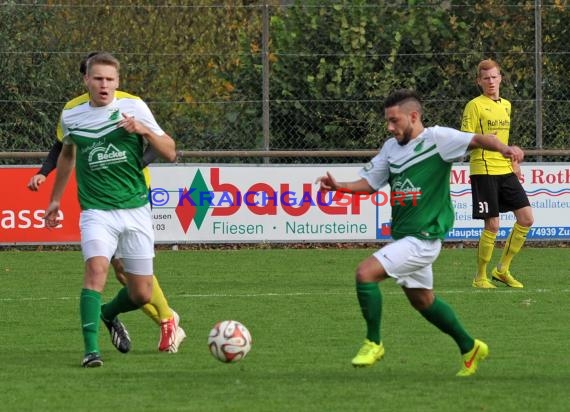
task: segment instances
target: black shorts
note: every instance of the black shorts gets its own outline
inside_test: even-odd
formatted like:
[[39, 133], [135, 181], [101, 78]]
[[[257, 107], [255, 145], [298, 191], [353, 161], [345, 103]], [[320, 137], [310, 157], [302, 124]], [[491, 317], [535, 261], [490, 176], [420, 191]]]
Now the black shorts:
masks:
[[472, 215], [473, 219], [485, 219], [493, 217], [498, 217], [500, 213], [517, 210], [530, 205], [527, 195], [518, 178], [514, 173], [502, 175], [470, 175], [472, 193], [473, 207]]

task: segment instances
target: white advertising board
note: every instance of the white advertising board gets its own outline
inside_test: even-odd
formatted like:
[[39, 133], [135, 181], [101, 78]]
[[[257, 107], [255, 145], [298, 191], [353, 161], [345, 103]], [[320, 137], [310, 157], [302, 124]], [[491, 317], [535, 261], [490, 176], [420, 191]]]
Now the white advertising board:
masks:
[[315, 183], [316, 178], [330, 170], [340, 179], [354, 179], [360, 167], [331, 167], [225, 166], [190, 166], [183, 165], [175, 167], [151, 167], [153, 217], [157, 242], [213, 242], [308, 241], [372, 240], [376, 238], [375, 207], [371, 202], [352, 202], [347, 206], [338, 205], [332, 201], [332, 194], [324, 195], [318, 193], [318, 187]]
[[[157, 243], [281, 242], [373, 241], [390, 239], [390, 215], [389, 186], [370, 197], [345, 195], [334, 199], [332, 194], [320, 194], [314, 180], [329, 171], [340, 181], [357, 179], [361, 165], [351, 166], [325, 165], [312, 166], [182, 165], [173, 166], [151, 165], [152, 187], [151, 198], [156, 239]], [[522, 182], [533, 208], [535, 222], [527, 239], [549, 240], [570, 238], [570, 164], [524, 164]], [[482, 221], [471, 219], [471, 199], [468, 165], [458, 164], [452, 168], [451, 193], [456, 212], [455, 227], [448, 234], [448, 240], [477, 240], [481, 231]], [[506, 239], [514, 221], [513, 213], [501, 214], [501, 227], [497, 239]]]

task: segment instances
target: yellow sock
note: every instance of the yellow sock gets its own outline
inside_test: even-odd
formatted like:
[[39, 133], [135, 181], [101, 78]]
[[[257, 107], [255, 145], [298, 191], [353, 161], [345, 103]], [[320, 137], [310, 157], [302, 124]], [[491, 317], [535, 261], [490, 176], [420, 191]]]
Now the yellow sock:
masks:
[[487, 266], [491, 259], [493, 252], [496, 236], [498, 234], [487, 230], [483, 230], [479, 242], [478, 246], [477, 263], [477, 272], [476, 279], [481, 280], [487, 277]]
[[142, 308], [143, 312], [148, 316], [156, 323], [160, 325], [161, 320], [168, 319], [173, 316], [172, 312], [161, 288], [156, 277], [157, 276], [153, 276], [153, 289], [151, 299], [149, 303], [145, 304]]
[[525, 241], [530, 228], [528, 227], [524, 227], [515, 222], [515, 223], [507, 240], [504, 247], [501, 258], [497, 267], [498, 271], [502, 273], [508, 271], [513, 258], [519, 252], [523, 245]]

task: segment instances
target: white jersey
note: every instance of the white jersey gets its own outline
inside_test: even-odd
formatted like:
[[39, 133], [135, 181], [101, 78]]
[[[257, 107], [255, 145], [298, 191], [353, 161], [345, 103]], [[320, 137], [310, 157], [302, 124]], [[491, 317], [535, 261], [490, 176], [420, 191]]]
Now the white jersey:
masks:
[[400, 146], [395, 138], [389, 139], [383, 146], [381, 150], [359, 173], [376, 191], [388, 184], [391, 188], [392, 222], [392, 235], [395, 239], [412, 236], [422, 239], [443, 239], [453, 225], [454, 213], [450, 195], [450, 174], [452, 162], [465, 155], [474, 134], [460, 131], [448, 127], [433, 126], [424, 129], [422, 133], [404, 146]]

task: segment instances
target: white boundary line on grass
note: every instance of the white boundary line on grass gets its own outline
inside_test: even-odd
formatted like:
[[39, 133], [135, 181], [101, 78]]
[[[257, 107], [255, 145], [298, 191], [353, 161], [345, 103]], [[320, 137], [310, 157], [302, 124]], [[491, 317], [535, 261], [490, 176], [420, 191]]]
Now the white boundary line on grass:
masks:
[[[318, 293], [306, 292], [287, 292], [283, 293], [261, 293], [239, 294], [225, 293], [203, 294], [186, 294], [178, 295], [178, 297], [197, 297], [201, 298], [214, 297], [280, 297], [310, 296], [329, 295], [345, 295], [356, 296], [355, 292], [350, 293], [332, 292], [322, 292]], [[493, 290], [493, 292], [480, 290], [443, 290], [435, 291], [436, 295], [442, 294], [485, 293], [521, 293], [519, 290], [506, 289], [504, 290]], [[526, 292], [547, 293], [566, 293], [570, 292], [570, 289], [553, 290], [549, 289], [539, 289], [532, 291], [527, 289]], [[403, 291], [382, 291], [383, 294], [388, 295], [402, 295]]]
[[[338, 292], [287, 292], [281, 293], [274, 292], [270, 293], [246, 293], [242, 294], [224, 293], [200, 294], [185, 294], [172, 296], [175, 298], [214, 298], [227, 297], [232, 298], [255, 297], [279, 297], [312, 296], [324, 296], [328, 295], [333, 296], [345, 295], [355, 296], [355, 292], [350, 293]], [[486, 291], [488, 290], [475, 290], [435, 290], [436, 295], [460, 294], [481, 293], [519, 293], [526, 292], [525, 299], [531, 293], [569, 293], [570, 289], [524, 289], [523, 291], [510, 289]], [[57, 300], [79, 300], [79, 296], [73, 297], [29, 297], [7, 298], [0, 298], [0, 302], [44, 301]], [[398, 291], [382, 292], [386, 295], [400, 295], [404, 292]]]

